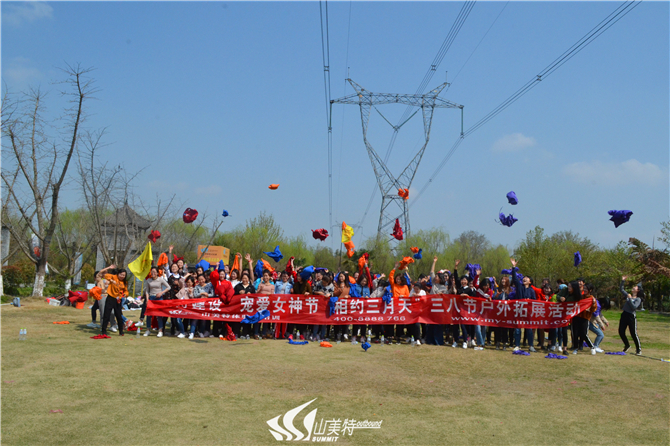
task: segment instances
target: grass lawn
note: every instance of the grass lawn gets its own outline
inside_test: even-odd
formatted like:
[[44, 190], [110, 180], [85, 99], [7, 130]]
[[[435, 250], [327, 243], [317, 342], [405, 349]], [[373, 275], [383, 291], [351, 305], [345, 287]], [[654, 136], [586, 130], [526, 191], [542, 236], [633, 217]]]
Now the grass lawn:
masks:
[[[1, 317], [2, 363], [2, 445], [113, 445], [120, 444], [165, 445], [276, 444], [265, 422], [317, 397], [316, 401], [298, 415], [296, 425], [302, 429], [302, 417], [318, 407], [316, 421], [333, 418], [383, 421], [381, 429], [357, 430], [350, 436], [340, 436], [337, 443], [358, 444], [669, 444], [670, 363], [630, 355], [626, 356], [580, 354], [564, 360], [545, 359], [540, 352], [529, 357], [493, 350], [478, 351], [432, 346], [374, 346], [367, 352], [347, 342], [324, 349], [313, 343], [302, 347], [274, 340], [225, 342], [215, 339], [188, 339], [124, 336], [101, 340], [89, 339], [98, 332], [84, 326], [90, 322], [90, 311], [64, 307], [51, 307], [40, 300], [22, 299], [22, 308], [3, 306]], [[638, 318], [643, 354], [655, 358], [670, 358], [670, 317], [641, 313]], [[605, 313], [611, 324], [601, 348], [617, 352], [623, 345], [617, 334], [619, 313], [611, 311]], [[28, 341], [18, 341], [19, 328], [28, 328]], [[70, 320], [70, 325], [52, 325], [52, 321]], [[128, 312], [130, 319], [136, 320], [140, 312]]]

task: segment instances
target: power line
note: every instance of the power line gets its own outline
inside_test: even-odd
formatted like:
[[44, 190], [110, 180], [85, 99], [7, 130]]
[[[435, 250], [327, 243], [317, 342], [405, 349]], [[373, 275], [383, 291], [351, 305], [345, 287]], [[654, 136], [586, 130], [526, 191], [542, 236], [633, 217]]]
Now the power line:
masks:
[[[342, 121], [340, 139], [340, 148], [339, 152], [340, 154], [338, 166], [338, 179], [337, 184], [338, 184], [336, 196], [336, 210], [339, 209], [339, 203], [340, 193], [342, 164], [343, 144], [344, 125], [345, 115], [345, 111], [343, 108], [342, 113]], [[347, 41], [345, 65], [345, 72], [343, 90], [343, 95], [346, 95], [346, 89], [347, 83], [346, 79], [349, 77], [348, 72], [348, 62], [350, 42], [350, 29], [351, 21], [352, 1], [350, 0], [347, 33]]]
[[[466, 1], [463, 5], [443, 42], [415, 93], [416, 94], [422, 94], [443, 60], [474, 6], [477, 1]], [[407, 119], [413, 107], [408, 106], [403, 113], [398, 121], [398, 125]], [[384, 162], [387, 162], [393, 149], [395, 138], [392, 138], [390, 145], [384, 158]], [[397, 133], [398, 129], [393, 132]]]
[[[324, 86], [326, 105], [326, 114], [328, 133], [328, 178], [329, 200], [329, 223], [332, 227], [332, 152], [332, 131], [330, 105], [331, 94], [330, 83], [329, 39], [328, 24], [328, 16], [327, 1], [323, 2], [319, 2], [320, 9], [321, 29], [322, 51], [322, 55], [324, 70]], [[323, 3], [325, 3], [325, 37], [324, 34], [324, 10]]]
[[409, 208], [411, 208], [431, 183], [458, 148], [465, 137], [469, 136], [508, 107], [533, 88], [540, 82], [554, 72], [569, 60], [591, 43], [598, 37], [641, 3], [641, 0], [637, 1], [632, 1], [623, 3], [563, 53], [553, 61], [538, 74], [477, 122], [461, 135], [454, 143], [447, 154], [440, 163], [420, 192], [414, 198]]
[[458, 76], [465, 66], [469, 61], [488, 34], [499, 18], [508, 5], [509, 1], [505, 3], [505, 4], [497, 16], [487, 30], [476, 46], [466, 60], [457, 73], [451, 81], [447, 88], [447, 92], [450, 87], [455, 81]]
[[[474, 6], [477, 1], [466, 1], [463, 5], [450, 29], [419, 86], [414, 94], [421, 94], [432, 78], [434, 74], [449, 50], [459, 32]], [[396, 140], [400, 124], [406, 122], [413, 107], [408, 106], [395, 127], [384, 158], [384, 163], [388, 162]], [[362, 227], [374, 198], [377, 186], [373, 186], [370, 198], [365, 212], [359, 224]]]

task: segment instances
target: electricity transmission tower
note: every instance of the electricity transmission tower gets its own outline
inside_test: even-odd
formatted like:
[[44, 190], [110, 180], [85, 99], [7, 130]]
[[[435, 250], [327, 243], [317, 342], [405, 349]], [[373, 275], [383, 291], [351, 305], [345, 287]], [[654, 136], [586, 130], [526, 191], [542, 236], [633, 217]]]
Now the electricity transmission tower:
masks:
[[[378, 237], [382, 234], [390, 235], [390, 229], [398, 218], [405, 233], [409, 235], [410, 231], [409, 212], [407, 201], [398, 195], [398, 189], [410, 188], [429, 140], [433, 115], [435, 108], [461, 108], [461, 135], [463, 135], [463, 106], [438, 97], [441, 92], [449, 83], [445, 83], [425, 94], [406, 94], [374, 93], [366, 90], [352, 80], [346, 79], [354, 89], [356, 93], [331, 101], [331, 113], [332, 117], [332, 104], [357, 104], [360, 108], [362, 124], [363, 138], [373, 168], [382, 197], [381, 209], [378, 227]], [[418, 109], [406, 120], [397, 126], [392, 125], [375, 106], [386, 104], [404, 104], [410, 107], [417, 107], [421, 109], [423, 118], [425, 142], [415, 156], [397, 178], [392, 174], [367, 139], [367, 132], [371, 108], [374, 107], [396, 132], [417, 113]]]

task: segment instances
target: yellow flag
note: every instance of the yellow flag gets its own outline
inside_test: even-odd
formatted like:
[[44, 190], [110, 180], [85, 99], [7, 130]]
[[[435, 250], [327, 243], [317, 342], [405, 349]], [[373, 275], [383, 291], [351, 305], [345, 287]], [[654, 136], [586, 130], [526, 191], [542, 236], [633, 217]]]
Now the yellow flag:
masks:
[[350, 242], [354, 234], [354, 231], [352, 227], [347, 225], [343, 220], [342, 225], [342, 243], [345, 243]]
[[153, 259], [151, 247], [151, 242], [148, 242], [147, 245], [141, 255], [135, 260], [128, 264], [128, 268], [135, 277], [142, 280], [150, 273], [151, 266]]

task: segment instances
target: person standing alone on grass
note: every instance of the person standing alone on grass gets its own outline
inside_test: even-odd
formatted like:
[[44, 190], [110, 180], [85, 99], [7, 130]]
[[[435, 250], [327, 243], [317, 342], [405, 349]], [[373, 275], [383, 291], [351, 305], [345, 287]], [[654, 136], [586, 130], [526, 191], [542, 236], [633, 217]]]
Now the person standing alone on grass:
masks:
[[623, 307], [623, 311], [620, 319], [619, 328], [619, 334], [624, 344], [623, 352], [627, 352], [630, 348], [630, 345], [626, 335], [626, 328], [628, 328], [635, 344], [636, 348], [636, 355], [641, 355], [641, 348], [639, 339], [637, 333], [637, 329], [636, 310], [640, 307], [643, 294], [642, 285], [641, 283], [633, 287], [630, 294], [627, 293], [624, 288], [624, 283], [628, 276], [622, 276], [620, 291], [626, 299]]
[[124, 326], [121, 305], [121, 299], [127, 295], [127, 285], [126, 280], [127, 272], [123, 269], [118, 269], [115, 274], [105, 274], [104, 277], [109, 283], [107, 290], [107, 298], [104, 307], [104, 313], [102, 324], [102, 334], [106, 334], [106, 326], [110, 319], [111, 313], [113, 310], [115, 315], [118, 326], [119, 336], [123, 336], [123, 328]]

